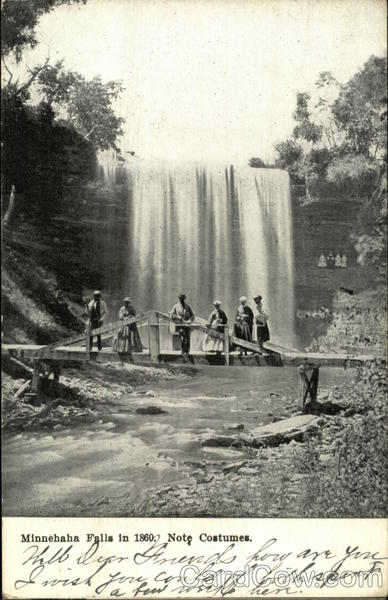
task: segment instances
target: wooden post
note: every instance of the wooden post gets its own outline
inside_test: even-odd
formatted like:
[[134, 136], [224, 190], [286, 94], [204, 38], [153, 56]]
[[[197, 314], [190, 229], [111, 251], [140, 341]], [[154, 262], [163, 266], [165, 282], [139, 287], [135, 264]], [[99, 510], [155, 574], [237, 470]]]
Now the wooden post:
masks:
[[230, 350], [229, 345], [229, 326], [225, 324], [224, 329], [224, 344], [225, 362], [225, 366], [229, 366], [230, 362], [230, 358], [229, 351]]
[[150, 330], [151, 328], [150, 323], [150, 319], [148, 319], [147, 324], [147, 328], [148, 346], [148, 351], [151, 356], [151, 335]]
[[[313, 365], [307, 365], [305, 366], [301, 365], [298, 370], [301, 378], [302, 387], [301, 388], [300, 409], [305, 413], [308, 406], [309, 411], [316, 406], [317, 401], [317, 397], [319, 378], [319, 366]], [[311, 369], [311, 375], [312, 376], [308, 377], [308, 373]]]
[[40, 361], [38, 360], [34, 360], [33, 363], [33, 369], [32, 388], [33, 392], [37, 393], [39, 386], [40, 366]]
[[60, 370], [60, 364], [54, 364], [53, 367], [53, 381], [57, 383], [59, 382]]
[[91, 331], [90, 324], [89, 321], [86, 325], [85, 331], [86, 339], [86, 360], [90, 360], [90, 333]]
[[148, 322], [149, 324], [149, 349], [152, 361], [159, 361], [160, 349], [159, 324], [159, 318], [156, 313], [152, 313]]

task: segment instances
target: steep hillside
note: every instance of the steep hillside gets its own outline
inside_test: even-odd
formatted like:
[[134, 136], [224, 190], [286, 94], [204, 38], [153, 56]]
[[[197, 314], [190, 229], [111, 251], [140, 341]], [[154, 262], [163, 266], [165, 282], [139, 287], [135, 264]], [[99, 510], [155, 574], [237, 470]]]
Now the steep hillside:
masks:
[[83, 327], [82, 315], [83, 311], [82, 306], [63, 293], [58, 284], [57, 274], [42, 264], [36, 252], [27, 244], [23, 247], [6, 245], [3, 249], [2, 294], [3, 341], [24, 343], [33, 342], [45, 344], [68, 336], [73, 331], [82, 331]]

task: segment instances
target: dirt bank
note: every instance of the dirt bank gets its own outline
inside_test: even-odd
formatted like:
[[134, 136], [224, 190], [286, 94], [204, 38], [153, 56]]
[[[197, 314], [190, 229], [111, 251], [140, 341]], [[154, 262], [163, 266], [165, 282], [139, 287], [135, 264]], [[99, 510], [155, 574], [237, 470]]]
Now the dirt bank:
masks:
[[59, 383], [41, 377], [40, 390], [38, 396], [28, 394], [15, 400], [15, 395], [27, 380], [14, 378], [3, 372], [3, 429], [7, 432], [36, 431], [55, 431], [82, 423], [93, 423], [109, 410], [109, 407], [117, 407], [120, 403], [120, 398], [124, 395], [132, 394], [136, 396], [152, 396], [151, 384], [157, 381], [189, 377], [195, 373], [195, 369], [189, 367], [183, 368], [175, 367], [163, 368], [143, 367], [127, 364], [109, 364], [102, 365], [87, 364], [64, 371]]

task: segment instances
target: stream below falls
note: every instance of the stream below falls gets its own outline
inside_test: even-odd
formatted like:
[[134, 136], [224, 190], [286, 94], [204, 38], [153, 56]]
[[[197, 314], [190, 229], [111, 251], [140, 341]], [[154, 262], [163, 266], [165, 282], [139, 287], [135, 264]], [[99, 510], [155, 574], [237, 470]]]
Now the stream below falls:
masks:
[[[60, 516], [64, 514], [77, 516], [77, 506], [93, 503], [99, 498], [112, 498], [126, 493], [139, 494], [148, 488], [188, 480], [198, 464], [205, 461], [217, 469], [217, 464], [245, 458], [246, 450], [200, 446], [201, 434], [226, 433], [225, 427], [235, 424], [243, 424], [245, 432], [287, 414], [286, 407], [296, 408], [295, 402], [300, 392], [297, 369], [289, 367], [280, 368], [268, 367], [231, 367], [227, 369], [216, 367], [200, 367], [195, 377], [160, 381], [152, 384], [152, 394], [145, 396], [146, 390], [138, 390], [117, 400], [117, 406], [107, 406], [107, 410], [97, 422], [53, 432], [24, 432], [3, 441], [3, 509], [6, 516]], [[351, 376], [351, 372], [338, 368], [329, 368], [320, 370], [320, 386], [336, 385]], [[136, 414], [136, 407], [157, 406], [166, 412], [159, 414]]]

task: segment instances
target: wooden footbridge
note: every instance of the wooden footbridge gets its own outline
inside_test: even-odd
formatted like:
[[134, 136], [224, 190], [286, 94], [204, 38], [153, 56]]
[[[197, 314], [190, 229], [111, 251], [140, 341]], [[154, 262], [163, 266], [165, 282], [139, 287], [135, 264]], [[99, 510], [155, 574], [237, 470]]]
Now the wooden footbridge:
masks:
[[[48, 365], [56, 381], [59, 377], [60, 369], [72, 363], [89, 361], [97, 363], [128, 362], [140, 365], [159, 365], [165, 363], [182, 363], [180, 350], [173, 348], [172, 339], [169, 329], [171, 325], [169, 315], [153, 310], [106, 325], [92, 331], [93, 336], [101, 335], [103, 342], [113, 338], [123, 326], [136, 323], [141, 333], [144, 348], [142, 352], [116, 353], [111, 346], [106, 346], [100, 351], [90, 349], [90, 328], [86, 325], [85, 333], [46, 345], [2, 344], [2, 354], [21, 360], [33, 361], [32, 389], [37, 392], [42, 368]], [[277, 345], [269, 342], [265, 343], [263, 350], [257, 343], [241, 340], [230, 333], [226, 325], [223, 334], [207, 328], [205, 320], [197, 317], [193, 323], [185, 326], [201, 335], [205, 334], [223, 342], [223, 352], [191, 351], [195, 364], [203, 364], [225, 366], [277, 366], [292, 365], [298, 367], [302, 382], [302, 405], [309, 399], [315, 401], [318, 386], [319, 366], [339, 366], [345, 368], [358, 365], [376, 359], [384, 361], [384, 358], [366, 354], [307, 353]]]

